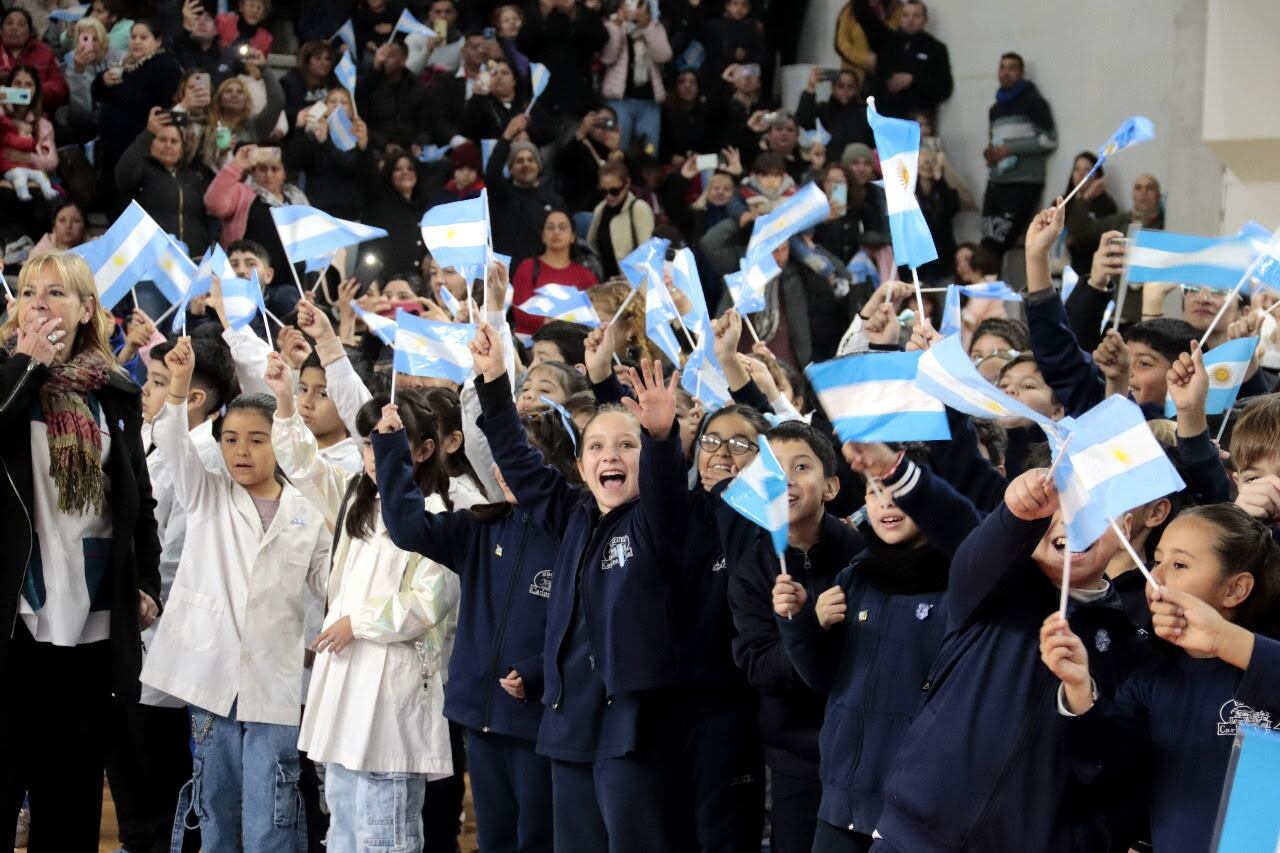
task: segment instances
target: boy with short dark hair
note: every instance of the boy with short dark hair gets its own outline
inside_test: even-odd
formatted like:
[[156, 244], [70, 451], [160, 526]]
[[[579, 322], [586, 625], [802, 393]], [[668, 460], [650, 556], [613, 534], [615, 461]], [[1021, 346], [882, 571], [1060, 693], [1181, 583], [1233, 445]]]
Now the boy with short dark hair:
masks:
[[533, 334], [532, 358], [529, 364], [529, 370], [544, 362], [553, 361], [566, 363], [585, 373], [585, 341], [589, 333], [588, 329], [581, 325], [561, 320], [550, 320]]

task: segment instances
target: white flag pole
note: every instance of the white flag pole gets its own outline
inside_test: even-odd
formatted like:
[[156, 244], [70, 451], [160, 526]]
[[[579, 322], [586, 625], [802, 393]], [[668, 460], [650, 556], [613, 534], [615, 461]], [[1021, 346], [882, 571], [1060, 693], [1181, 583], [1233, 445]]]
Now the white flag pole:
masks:
[[1231, 304], [1238, 296], [1244, 285], [1251, 279], [1253, 274], [1264, 259], [1270, 257], [1270, 253], [1264, 250], [1257, 255], [1244, 274], [1226, 298], [1218, 312], [1200, 340], [1200, 345], [1202, 349]]
[[1065, 618], [1069, 595], [1071, 566], [1072, 554], [1069, 541], [1063, 552], [1063, 560], [1059, 610], [1059, 614]]
[[395, 401], [396, 379], [396, 372], [393, 365], [390, 389], [390, 404], [394, 405]]
[[1063, 199], [1060, 206], [1065, 206], [1083, 187], [1105, 161], [1099, 160], [1090, 170], [1086, 175]]
[[1134, 223], [1128, 228], [1125, 245], [1125, 256], [1121, 274], [1117, 284], [1117, 291], [1111, 328], [1117, 331], [1122, 319], [1123, 310], [1129, 290], [1129, 278], [1130, 262], [1129, 249], [1136, 241], [1143, 228], [1139, 223]]
[[1119, 526], [1114, 518], [1109, 520], [1109, 524], [1117, 537], [1121, 545], [1128, 553], [1136, 566], [1152, 586], [1159, 586], [1145, 564]]
[[1226, 409], [1218, 432], [1214, 441], [1220, 448], [1222, 439], [1234, 407]]
[[162, 322], [173, 314], [173, 312], [183, 303], [180, 301], [172, 305], [163, 313], [152, 322], [158, 328]]

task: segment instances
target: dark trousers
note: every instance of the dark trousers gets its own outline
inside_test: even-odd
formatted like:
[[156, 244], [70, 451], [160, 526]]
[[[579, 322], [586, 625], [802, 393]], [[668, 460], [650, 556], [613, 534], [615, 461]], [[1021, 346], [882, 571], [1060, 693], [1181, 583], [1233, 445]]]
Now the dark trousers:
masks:
[[835, 826], [819, 819], [815, 832], [812, 853], [869, 853], [873, 840], [871, 836]]
[[1027, 229], [1035, 215], [1039, 212], [1044, 185], [1036, 184], [1005, 184], [989, 183], [984, 194], [981, 225], [983, 238], [982, 245], [1000, 257], [1023, 238]]
[[511, 737], [468, 729], [467, 734], [467, 755], [476, 820], [478, 848], [487, 853], [551, 853], [553, 846], [552, 791], [550, 760], [536, 753], [534, 743]]
[[[121, 845], [129, 853], [163, 853], [169, 851], [179, 791], [191, 776], [190, 727], [186, 707], [165, 708], [123, 703], [112, 699], [112, 738], [106, 754], [106, 771], [117, 816]], [[187, 831], [183, 850], [196, 851], [200, 848], [198, 832]]]
[[817, 814], [821, 799], [821, 783], [815, 778], [803, 778], [791, 776], [771, 769], [771, 807], [770, 811], [771, 829], [771, 853], [808, 853], [812, 850], [817, 821]]
[[458, 849], [458, 838], [461, 828], [461, 816], [465, 791], [464, 775], [467, 768], [467, 759], [465, 743], [465, 728], [450, 722], [449, 727], [453, 766], [453, 776], [427, 783], [422, 815], [423, 823], [424, 850], [434, 853], [456, 853]]
[[559, 853], [665, 853], [674, 849], [668, 824], [666, 761], [651, 754], [655, 750], [642, 750], [620, 758], [604, 759], [589, 763], [552, 762], [552, 771], [555, 850]]
[[110, 734], [110, 666], [109, 641], [64, 648], [34, 641], [19, 616], [0, 677], [10, 692], [0, 704], [0, 834], [0, 850], [13, 848], [17, 817], [25, 793], [30, 801], [31, 821], [29, 853], [94, 853], [98, 850], [103, 788], [104, 750]]

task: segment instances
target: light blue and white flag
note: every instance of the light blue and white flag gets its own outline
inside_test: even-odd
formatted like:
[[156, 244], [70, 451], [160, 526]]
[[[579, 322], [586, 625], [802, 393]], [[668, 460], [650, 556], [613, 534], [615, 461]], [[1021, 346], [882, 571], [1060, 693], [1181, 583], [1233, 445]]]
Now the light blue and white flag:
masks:
[[663, 267], [667, 250], [669, 246], [669, 240], [658, 238], [650, 238], [619, 261], [619, 268], [633, 290], [645, 285], [661, 288], [665, 287], [663, 275]]
[[150, 271], [151, 280], [172, 305], [181, 302], [191, 285], [197, 271], [197, 265], [191, 261], [185, 248], [168, 234], [163, 245], [158, 248], [155, 261]]
[[1079, 274], [1069, 265], [1064, 267], [1062, 275], [1061, 298], [1064, 304], [1066, 303], [1079, 281]]
[[256, 269], [251, 272], [250, 280], [236, 277], [220, 280], [223, 308], [229, 326], [236, 330], [241, 330], [250, 324], [260, 310], [263, 314], [265, 324], [266, 320], [262, 289]]
[[448, 145], [442, 146], [432, 145], [423, 146], [418, 158], [419, 161], [425, 163], [432, 163], [441, 161], [448, 157], [451, 149]]
[[810, 229], [823, 222], [830, 213], [830, 204], [827, 195], [816, 183], [810, 182], [785, 200], [771, 212], [755, 221], [746, 252], [748, 258], [755, 258], [769, 253], [796, 234]]
[[1155, 133], [1154, 126], [1150, 119], [1142, 116], [1134, 116], [1123, 122], [1117, 130], [1097, 151], [1098, 161], [1089, 172], [1094, 172], [1105, 163], [1109, 157], [1128, 148], [1154, 139]]
[[393, 365], [396, 372], [414, 376], [441, 378], [459, 384], [464, 383], [474, 368], [474, 361], [468, 346], [475, 336], [477, 327], [473, 324], [442, 323], [418, 317], [397, 308]]
[[48, 19], [73, 23], [78, 21], [85, 17], [88, 13], [90, 8], [90, 4], [80, 4], [62, 9], [54, 9], [48, 13]]
[[357, 53], [357, 46], [352, 19], [348, 19], [335, 33], [330, 40], [337, 37], [347, 48], [348, 55], [355, 56]]
[[131, 201], [129, 205], [103, 235], [97, 239], [75, 247], [71, 251], [84, 257], [94, 275], [99, 301], [103, 308], [110, 310], [126, 296], [138, 282], [147, 278], [161, 251], [168, 245], [168, 236], [136, 201]]
[[873, 131], [882, 173], [895, 262], [916, 269], [938, 258], [935, 245], [915, 194], [918, 175], [920, 128], [917, 122], [885, 117], [876, 112], [873, 98], [868, 98], [867, 117]]
[[674, 364], [679, 366], [682, 352], [671, 324], [677, 320], [678, 313], [665, 286], [656, 286], [651, 285], [646, 289], [645, 305], [646, 334]]
[[404, 33], [408, 35], [431, 36], [436, 36], [434, 28], [419, 21], [409, 10], [405, 8], [394, 26], [393, 33]]
[[959, 335], [951, 335], [936, 343], [920, 356], [915, 382], [917, 388], [957, 411], [975, 417], [986, 419], [1021, 418], [1033, 421], [1047, 431], [1058, 433], [1059, 428], [1052, 420], [1038, 413], [998, 388], [981, 375], [964, 349]]
[[977, 299], [990, 299], [1008, 301], [1022, 301], [1021, 294], [1011, 289], [1004, 281], [995, 281], [969, 285], [957, 285], [959, 292], [967, 297]]
[[824, 127], [820, 118], [815, 117], [815, 128], [812, 130], [801, 130], [799, 134], [799, 140], [801, 145], [805, 147], [810, 147], [816, 142], [825, 147], [829, 144], [832, 138], [831, 134]]
[[1112, 519], [1118, 519], [1131, 509], [1152, 500], [1183, 489], [1185, 485], [1152, 432], [1140, 408], [1133, 402], [1114, 394], [1067, 426], [1072, 437], [1054, 475], [1054, 481], [1060, 496], [1061, 510], [1067, 529], [1068, 547], [1074, 552], [1085, 551], [1104, 533]]
[[690, 329], [698, 329], [709, 322], [710, 317], [694, 254], [690, 248], [684, 247], [677, 252], [672, 262], [671, 272], [673, 285], [691, 301], [693, 307], [683, 317], [686, 326]]
[[695, 40], [690, 42], [676, 61], [676, 67], [678, 71], [698, 71], [705, 62], [706, 56], [705, 48], [701, 42]]
[[1227, 237], [1207, 237], [1147, 229], [1137, 230], [1124, 261], [1130, 283], [1163, 282], [1196, 285], [1226, 290], [1233, 289], [1250, 267], [1271, 236], [1266, 229], [1251, 221], [1238, 234]]
[[332, 112], [328, 120], [328, 131], [330, 140], [339, 151], [346, 152], [353, 150], [358, 144], [350, 119], [347, 115], [346, 110], [340, 107]]
[[525, 313], [583, 325], [593, 329], [599, 327], [601, 322], [586, 292], [570, 285], [556, 284], [548, 284], [537, 288], [529, 299], [517, 307]]
[[530, 103], [530, 108], [544, 92], [550, 80], [551, 75], [548, 69], [545, 65], [535, 62], [531, 62], [529, 66], [529, 76], [532, 93], [532, 97]]
[[425, 213], [420, 223], [424, 243], [435, 260], [440, 266], [458, 268], [486, 264], [491, 238], [487, 191], [482, 189], [480, 197], [434, 206]]
[[206, 252], [200, 263], [196, 268], [189, 285], [184, 293], [174, 314], [171, 329], [175, 335], [184, 327], [189, 301], [211, 293], [212, 279], [216, 274], [220, 282], [237, 278], [223, 249], [215, 242]]
[[329, 257], [336, 251], [347, 246], [388, 236], [388, 232], [383, 229], [337, 218], [315, 208], [304, 205], [295, 204], [271, 208], [271, 215], [276, 226], [285, 252], [290, 262], [300, 262], [308, 259]]
[[334, 66], [334, 75], [339, 82], [348, 92], [354, 104], [356, 96], [357, 70], [351, 53], [345, 53]]
[[487, 171], [489, 161], [497, 143], [497, 139], [481, 139], [479, 142], [482, 160], [482, 174]]
[[[1252, 357], [1257, 349], [1259, 341], [1258, 336], [1231, 340], [1203, 354], [1203, 363], [1210, 383], [1205, 405], [1205, 414], [1210, 415], [1222, 414], [1234, 405]], [[1165, 417], [1173, 418], [1176, 414], [1176, 407], [1171, 396], [1166, 396]]]
[[896, 352], [846, 356], [832, 361], [810, 364], [804, 371], [841, 441], [877, 442], [892, 441], [923, 441], [949, 439], [950, 433], [943, 403], [918, 387], [916, 380], [921, 352]]
[[878, 268], [870, 259], [865, 249], [860, 249], [848, 263], [847, 269], [853, 277], [853, 282], [857, 284], [868, 283], [874, 288], [878, 288], [880, 284], [880, 278]]
[[451, 292], [447, 286], [442, 286], [437, 293], [443, 306], [449, 313], [452, 317], [457, 318], [462, 310], [462, 306], [456, 296]]
[[938, 330], [939, 334], [945, 337], [959, 334], [963, 329], [963, 324], [961, 312], [960, 289], [956, 284], [950, 284], [946, 289], [944, 308], [941, 322], [941, 326]]
[[765, 309], [767, 304], [766, 292], [768, 283], [780, 274], [781, 270], [770, 252], [759, 256], [747, 267], [748, 259], [743, 259], [744, 268], [738, 272], [726, 275], [724, 281], [736, 309], [742, 314], [756, 313]]
[[714, 351], [714, 334], [708, 324], [697, 336], [697, 344], [685, 363], [681, 376], [681, 386], [696, 399], [702, 401], [710, 412], [726, 405], [732, 401], [730, 390], [721, 364]]
[[[1256, 264], [1251, 274], [1252, 284], [1280, 290], [1280, 228], [1267, 240], [1259, 240], [1259, 247], [1260, 255], [1256, 260]], [[1256, 225], [1255, 222], [1248, 225]]]
[[1280, 798], [1280, 733], [1271, 728], [1272, 719], [1267, 711], [1250, 707], [1231, 698], [1222, 706], [1217, 731], [1217, 737], [1235, 735], [1225, 781], [1211, 853], [1275, 853], [1280, 833], [1280, 811], [1274, 806]]
[[781, 560], [786, 550], [789, 531], [789, 510], [787, 477], [771, 448], [767, 438], [762, 434], [758, 439], [759, 451], [755, 458], [743, 468], [723, 493], [723, 500], [737, 512], [769, 533], [776, 553]]
[[356, 315], [372, 333], [389, 346], [395, 346], [397, 324], [394, 320], [366, 310], [360, 307], [354, 299], [349, 303]]

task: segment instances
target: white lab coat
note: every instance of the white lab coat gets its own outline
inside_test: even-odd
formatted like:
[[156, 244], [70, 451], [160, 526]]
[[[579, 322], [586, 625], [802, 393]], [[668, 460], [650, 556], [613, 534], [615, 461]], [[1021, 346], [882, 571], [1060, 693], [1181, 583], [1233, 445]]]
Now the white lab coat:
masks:
[[304, 592], [309, 586], [316, 595], [324, 596], [331, 537], [320, 513], [291, 485], [285, 484], [276, 516], [265, 534], [251, 496], [226, 474], [207, 471], [188, 433], [186, 406], [166, 403], [153, 424], [153, 438], [173, 479], [174, 495], [188, 515], [188, 536], [156, 639], [144, 664], [141, 682], [200, 708], [225, 716], [236, 702], [238, 721], [298, 726], [302, 694]]

